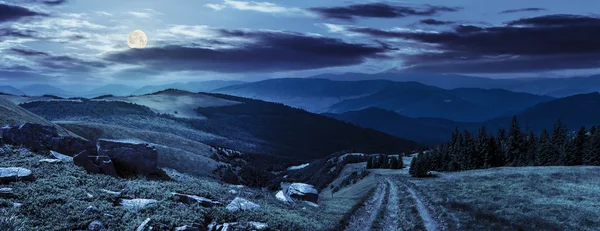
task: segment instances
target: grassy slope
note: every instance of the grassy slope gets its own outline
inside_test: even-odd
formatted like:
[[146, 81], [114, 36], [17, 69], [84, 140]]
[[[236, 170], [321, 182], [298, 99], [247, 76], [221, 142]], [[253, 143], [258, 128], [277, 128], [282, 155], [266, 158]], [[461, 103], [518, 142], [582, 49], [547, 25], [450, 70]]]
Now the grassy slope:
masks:
[[525, 167], [523, 168], [501, 168], [486, 170], [468, 171], [456, 173], [442, 173], [440, 178], [424, 179], [412, 179], [411, 182], [415, 183], [422, 194], [427, 196], [433, 204], [440, 205], [455, 215], [461, 230], [585, 230], [596, 230], [600, 225], [600, 177], [597, 173], [600, 167]]
[[[12, 188], [18, 194], [17, 198], [0, 198], [0, 207], [11, 207], [13, 202], [24, 203], [20, 209], [8, 208], [6, 213], [0, 213], [0, 216], [16, 215], [20, 221], [25, 221], [25, 230], [68, 230], [85, 229], [90, 222], [96, 219], [100, 220], [111, 230], [134, 230], [145, 218], [151, 218], [153, 226], [161, 224], [167, 230], [173, 230], [174, 227], [193, 223], [202, 223], [205, 218], [214, 219], [219, 222], [242, 221], [256, 221], [269, 223], [270, 228], [277, 230], [327, 230], [336, 226], [345, 212], [342, 208], [331, 212], [322, 212], [329, 207], [315, 208], [301, 204], [297, 207], [291, 207], [276, 200], [273, 192], [245, 188], [241, 189], [220, 183], [208, 178], [199, 178], [168, 171], [174, 180], [170, 181], [150, 181], [143, 179], [120, 179], [98, 174], [87, 174], [84, 170], [69, 163], [50, 164], [37, 162], [44, 156], [25, 151], [4, 147], [0, 151], [5, 154], [0, 155], [0, 167], [17, 166], [24, 167], [32, 170], [36, 178], [35, 182], [18, 182], [2, 186]], [[195, 205], [180, 205], [169, 196], [171, 192], [194, 194], [214, 199], [226, 204], [239, 195], [263, 206], [260, 211], [229, 213], [223, 207], [205, 208]], [[159, 202], [139, 211], [129, 211], [113, 205], [116, 196], [103, 193], [100, 189], [120, 191], [124, 197], [155, 199]], [[100, 214], [84, 215], [83, 211], [89, 206], [95, 206], [102, 210]], [[238, 190], [237, 195], [228, 191], [232, 189]], [[88, 198], [87, 193], [93, 194], [94, 198]], [[112, 216], [101, 215], [105, 213]]]
[[75, 135], [65, 129], [54, 124], [39, 116], [32, 113], [24, 108], [20, 107], [8, 100], [0, 97], [0, 126], [9, 125], [19, 125], [23, 123], [28, 122], [46, 125], [51, 126], [55, 126], [58, 130], [61, 135]]

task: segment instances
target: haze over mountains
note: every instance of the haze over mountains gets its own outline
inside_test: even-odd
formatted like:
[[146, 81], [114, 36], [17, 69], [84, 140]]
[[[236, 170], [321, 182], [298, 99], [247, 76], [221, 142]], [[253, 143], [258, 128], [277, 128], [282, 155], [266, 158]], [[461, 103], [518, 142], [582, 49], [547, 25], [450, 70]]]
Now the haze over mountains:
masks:
[[[491, 79], [459, 75], [385, 72], [378, 74], [368, 74], [350, 73], [339, 75], [321, 75], [308, 78], [289, 78], [271, 79], [254, 82], [228, 81], [211, 81], [150, 85], [139, 88], [118, 84], [100, 86], [88, 91], [79, 92], [66, 90], [46, 84], [29, 85], [19, 89], [6, 85], [0, 87], [0, 92], [15, 95], [53, 95], [63, 97], [95, 97], [103, 95], [112, 95], [117, 98], [103, 97], [104, 100], [122, 100], [139, 104], [141, 98], [132, 97], [124, 98], [119, 97], [133, 95], [147, 95], [167, 89], [178, 89], [191, 92], [211, 92], [263, 100], [287, 105], [380, 131], [402, 138], [428, 144], [442, 143], [455, 128], [474, 130], [485, 124], [490, 130], [505, 127], [515, 115], [531, 130], [538, 132], [545, 128], [549, 129], [556, 120], [561, 119], [574, 130], [579, 126], [590, 126], [600, 123], [593, 115], [600, 101], [597, 93], [583, 94], [600, 90], [600, 76], [557, 79]], [[170, 103], [149, 100], [155, 105], [141, 104], [152, 107], [162, 105], [158, 113], [171, 113], [181, 104], [174, 104], [170, 107], [163, 107]], [[197, 114], [194, 108], [180, 110], [172, 116], [186, 118], [195, 118]], [[189, 105], [196, 103], [194, 99], [179, 101], [186, 101]], [[183, 95], [179, 95], [175, 98], [182, 99]]]

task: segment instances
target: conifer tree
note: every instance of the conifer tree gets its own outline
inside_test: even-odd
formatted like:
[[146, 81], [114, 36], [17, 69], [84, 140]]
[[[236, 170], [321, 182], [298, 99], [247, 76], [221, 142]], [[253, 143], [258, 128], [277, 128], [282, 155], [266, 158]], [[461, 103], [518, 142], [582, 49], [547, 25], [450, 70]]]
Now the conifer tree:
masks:
[[551, 156], [552, 161], [551, 165], [564, 165], [563, 161], [565, 158], [567, 152], [567, 148], [569, 143], [568, 136], [568, 131], [566, 127], [562, 122], [563, 121], [558, 120], [555, 124], [552, 136], [552, 140], [551, 140], [554, 152]]
[[597, 127], [593, 127], [590, 129], [590, 133], [589, 142], [586, 149], [584, 156], [584, 165], [600, 166], [600, 131]]
[[525, 152], [524, 148], [525, 144], [523, 134], [518, 123], [516, 116], [514, 116], [509, 130], [508, 139], [509, 146], [505, 156], [505, 161], [507, 165], [514, 166], [518, 166], [518, 158]]
[[541, 133], [539, 138], [538, 147], [539, 145], [536, 161], [536, 165], [545, 166], [553, 165], [556, 160], [555, 158], [556, 152], [554, 149], [554, 145], [552, 143], [551, 137], [546, 129], [544, 129]]
[[567, 152], [565, 154], [564, 164], [570, 166], [579, 165], [583, 165], [583, 157], [584, 153], [588, 140], [587, 132], [586, 128], [582, 126], [578, 131], [573, 139], [569, 144]]

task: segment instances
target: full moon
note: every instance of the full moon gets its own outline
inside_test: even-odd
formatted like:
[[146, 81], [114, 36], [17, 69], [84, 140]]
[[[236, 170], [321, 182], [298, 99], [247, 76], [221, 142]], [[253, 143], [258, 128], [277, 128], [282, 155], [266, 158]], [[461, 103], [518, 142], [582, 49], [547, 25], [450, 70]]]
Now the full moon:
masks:
[[146, 46], [148, 39], [146, 35], [143, 31], [139, 30], [134, 30], [129, 34], [127, 42], [129, 47], [132, 48], [136, 48], [138, 49], [143, 48]]

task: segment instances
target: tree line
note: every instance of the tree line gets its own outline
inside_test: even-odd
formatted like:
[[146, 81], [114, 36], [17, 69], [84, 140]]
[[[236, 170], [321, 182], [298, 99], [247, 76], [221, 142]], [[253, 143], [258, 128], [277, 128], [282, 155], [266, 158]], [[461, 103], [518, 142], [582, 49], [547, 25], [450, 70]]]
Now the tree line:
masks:
[[366, 169], [401, 169], [404, 167], [402, 162], [401, 157], [397, 157], [385, 155], [373, 155], [368, 157]]
[[451, 140], [425, 152], [421, 152], [411, 162], [410, 174], [417, 177], [427, 176], [429, 171], [456, 171], [480, 169], [508, 166], [564, 166], [587, 165], [600, 166], [600, 127], [593, 126], [590, 128], [582, 127], [576, 132], [570, 132], [564, 123], [559, 120], [554, 124], [552, 131], [544, 129], [538, 135], [528, 129], [522, 130], [515, 116], [508, 131], [501, 128], [495, 135], [487, 131], [485, 126], [481, 127], [475, 135], [465, 129], [462, 133], [457, 129], [453, 132]]

